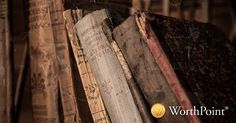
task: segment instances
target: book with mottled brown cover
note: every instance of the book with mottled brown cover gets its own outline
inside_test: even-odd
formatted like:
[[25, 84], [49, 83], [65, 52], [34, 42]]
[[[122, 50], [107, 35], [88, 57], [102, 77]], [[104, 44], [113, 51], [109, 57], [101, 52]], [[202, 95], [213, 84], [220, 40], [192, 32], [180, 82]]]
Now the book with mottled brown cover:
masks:
[[209, 24], [200, 23], [195, 21], [190, 21], [184, 20], [152, 14], [148, 16], [155, 19], [152, 19], [147, 21], [150, 26], [151, 26], [151, 30], [154, 36], [149, 36], [154, 38], [154, 44], [159, 45], [168, 60], [181, 84], [184, 88], [188, 96], [193, 104], [198, 107], [201, 106], [205, 106], [209, 109], [215, 108], [216, 109], [221, 109], [225, 110], [225, 116], [217, 116], [211, 115], [202, 117], [203, 122], [232, 123], [236, 122], [236, 117], [234, 112], [236, 111], [236, 104], [235, 100], [236, 96], [234, 92], [236, 88], [235, 84], [236, 80], [236, 51], [232, 44], [224, 33], [216, 27]]

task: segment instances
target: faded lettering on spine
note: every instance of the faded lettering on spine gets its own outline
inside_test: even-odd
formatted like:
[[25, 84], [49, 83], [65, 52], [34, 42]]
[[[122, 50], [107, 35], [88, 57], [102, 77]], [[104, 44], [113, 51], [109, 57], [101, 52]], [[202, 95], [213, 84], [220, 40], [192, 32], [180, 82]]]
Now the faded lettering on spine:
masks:
[[67, 10], [63, 13], [66, 23], [67, 33], [72, 47], [73, 53], [75, 57], [76, 63], [79, 71], [83, 86], [89, 106], [90, 110], [92, 114], [93, 120], [96, 123], [110, 123], [110, 121], [103, 103], [97, 84], [96, 80], [93, 75], [91, 71], [90, 67], [85, 57], [85, 55], [83, 50], [78, 41], [75, 30], [74, 29], [74, 22], [72, 12], [71, 10]]
[[[107, 18], [109, 18], [108, 12], [105, 9], [93, 12], [87, 15], [79, 21], [76, 25], [78, 35], [85, 53], [89, 63], [91, 65], [91, 69], [94, 74], [97, 81], [106, 107], [112, 122], [117, 123], [125, 123], [123, 122], [131, 123], [135, 122], [136, 123], [141, 123], [142, 121], [141, 117], [135, 104], [127, 83], [126, 79], [120, 64], [113, 49], [112, 49], [108, 39], [107, 38], [102, 29], [101, 23]], [[105, 14], [95, 14], [99, 12], [103, 12]]]
[[63, 14], [64, 9], [63, 6], [62, 0], [54, 0], [50, 2], [49, 3], [50, 13], [51, 23], [53, 32], [54, 44], [55, 42], [56, 57], [59, 69], [58, 70], [59, 85], [61, 98], [63, 111], [64, 118], [64, 122], [67, 123], [79, 123], [80, 119], [78, 109], [74, 88], [72, 77], [72, 73], [71, 69], [69, 53], [68, 46], [68, 42], [66, 32], [66, 28], [64, 23]]
[[42, 0], [29, 0], [29, 36], [30, 54], [31, 76], [32, 98], [33, 117], [35, 123], [59, 123], [58, 104], [58, 77], [56, 71], [57, 71], [56, 60], [55, 46], [53, 37], [53, 33], [52, 29], [51, 24], [50, 14], [48, 1]]
[[108, 38], [111, 42], [110, 43], [112, 47], [112, 48], [116, 54], [117, 57], [120, 63], [123, 70], [128, 84], [132, 95], [134, 99], [136, 106], [137, 106], [143, 121], [143, 122], [148, 123], [152, 123], [154, 122], [149, 110], [146, 104], [142, 94], [140, 90], [137, 85], [137, 84], [134, 80], [132, 76], [132, 74], [128, 65], [120, 49], [115, 40], [113, 40], [112, 35], [112, 33], [109, 26], [107, 25], [111, 25], [113, 24], [109, 23], [109, 19], [102, 24], [103, 26], [103, 30]]

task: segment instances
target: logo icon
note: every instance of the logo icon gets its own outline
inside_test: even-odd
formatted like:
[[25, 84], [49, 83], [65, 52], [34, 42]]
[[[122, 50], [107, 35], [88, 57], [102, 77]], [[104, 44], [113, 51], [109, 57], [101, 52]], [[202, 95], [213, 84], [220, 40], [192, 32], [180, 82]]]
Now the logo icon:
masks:
[[151, 114], [156, 118], [162, 118], [164, 115], [166, 111], [165, 106], [163, 104], [157, 103], [153, 105], [151, 109]]

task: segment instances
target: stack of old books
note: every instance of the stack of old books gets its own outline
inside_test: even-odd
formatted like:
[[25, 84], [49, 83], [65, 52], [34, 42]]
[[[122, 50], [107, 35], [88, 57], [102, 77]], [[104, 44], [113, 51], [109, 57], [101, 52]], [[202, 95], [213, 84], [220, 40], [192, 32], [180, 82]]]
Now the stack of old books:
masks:
[[[79, 78], [85, 94], [92, 120], [88, 122], [103, 123], [151, 123], [155, 122], [164, 123], [179, 123], [222, 122], [224, 121], [231, 122], [236, 121], [235, 110], [236, 103], [233, 101], [236, 97], [234, 92], [236, 77], [236, 57], [235, 48], [233, 48], [224, 34], [213, 26], [193, 21], [188, 21], [142, 12], [137, 12], [132, 15], [123, 15], [117, 11], [104, 9], [90, 11], [81, 9], [65, 10], [61, 2], [56, 2], [52, 3], [45, 1], [29, 0], [29, 40], [31, 71], [32, 94], [33, 116], [36, 123], [58, 123], [62, 120], [66, 123], [72, 123], [87, 122], [79, 110], [80, 105], [79, 101], [76, 97], [76, 88], [73, 79], [73, 71], [72, 66], [79, 71]], [[193, 114], [189, 115], [185, 114], [174, 114], [170, 107], [179, 107], [179, 110], [201, 110], [202, 106], [206, 107], [206, 110], [225, 109], [224, 116], [219, 116], [204, 114]], [[151, 115], [151, 108], [155, 103], [160, 103], [164, 105], [166, 109], [165, 115], [160, 118], [156, 118]], [[75, 60], [76, 66], [71, 64], [70, 52]]]
[[[73, 37], [71, 43], [75, 56], [79, 57], [84, 56], [88, 63], [91, 67], [91, 71], [97, 81], [97, 84], [107, 112], [112, 122], [153, 122], [157, 121], [162, 122], [207, 122], [222, 122], [226, 119], [230, 122], [236, 120], [232, 117], [235, 105], [233, 100], [235, 95], [233, 93], [236, 67], [235, 50], [223, 34], [214, 27], [210, 25], [180, 20], [141, 12], [127, 18], [120, 25], [116, 26], [112, 20], [119, 18], [113, 17], [109, 12], [109, 10], [103, 9], [84, 15], [82, 10], [68, 10], [64, 12], [65, 17], [72, 18], [76, 18], [76, 20], [70, 22], [69, 19], [65, 19], [68, 25], [76, 22], [75, 26], [66, 28], [73, 31], [67, 35]], [[211, 110], [215, 108], [220, 109], [226, 109], [224, 116], [213, 116], [218, 114], [201, 115], [199, 114], [185, 115], [173, 115], [169, 109], [161, 119], [154, 119], [150, 114], [150, 107], [156, 103], [163, 103], [168, 110], [170, 106], [181, 106], [182, 109], [201, 109], [203, 105]], [[76, 46], [74, 42], [77, 33]], [[77, 56], [76, 51], [82, 51]], [[73, 11], [77, 11], [77, 13], [73, 14]]]

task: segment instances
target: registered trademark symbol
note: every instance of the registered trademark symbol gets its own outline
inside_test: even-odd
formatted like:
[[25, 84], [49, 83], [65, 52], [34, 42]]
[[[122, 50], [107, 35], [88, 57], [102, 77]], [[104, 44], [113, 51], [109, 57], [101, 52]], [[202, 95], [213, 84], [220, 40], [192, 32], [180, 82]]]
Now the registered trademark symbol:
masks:
[[225, 110], [228, 110], [230, 108], [227, 106], [225, 106]]

